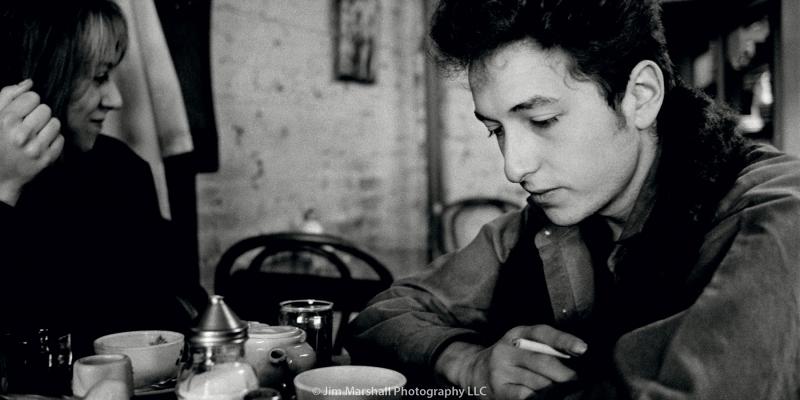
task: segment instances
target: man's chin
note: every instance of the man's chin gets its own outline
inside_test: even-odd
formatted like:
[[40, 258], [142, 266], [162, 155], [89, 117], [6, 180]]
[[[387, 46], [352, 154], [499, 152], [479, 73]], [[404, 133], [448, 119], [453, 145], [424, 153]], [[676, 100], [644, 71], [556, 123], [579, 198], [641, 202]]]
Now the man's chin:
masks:
[[587, 217], [583, 215], [575, 212], [571, 210], [554, 207], [543, 208], [544, 212], [552, 224], [559, 226], [570, 226], [577, 225]]

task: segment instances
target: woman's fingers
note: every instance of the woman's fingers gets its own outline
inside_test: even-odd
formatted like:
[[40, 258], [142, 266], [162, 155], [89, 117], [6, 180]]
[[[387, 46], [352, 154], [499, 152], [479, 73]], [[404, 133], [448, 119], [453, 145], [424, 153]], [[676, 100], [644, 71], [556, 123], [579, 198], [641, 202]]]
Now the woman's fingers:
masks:
[[19, 83], [18, 84], [4, 87], [0, 91], [0, 110], [4, 109], [8, 105], [13, 101], [16, 97], [32, 88], [33, 83], [30, 79], [26, 79]]
[[41, 134], [43, 129], [51, 120], [52, 113], [50, 107], [44, 104], [39, 104], [23, 119], [21, 125], [14, 131], [15, 141], [19, 146], [23, 146], [29, 141]]
[[32, 179], [48, 165], [58, 158], [64, 146], [64, 139], [60, 134], [61, 123], [53, 117], [51, 109], [47, 106], [42, 104], [39, 95], [30, 91], [32, 82], [26, 81], [19, 84], [0, 89], [0, 190], [0, 201], [13, 205], [18, 198], [22, 187]]
[[[18, 95], [8, 104], [0, 110], [0, 131], [7, 135], [6, 139], [20, 146], [24, 145], [31, 137], [35, 133], [24, 125], [24, 120], [40, 106], [40, 98], [36, 93], [28, 91]], [[40, 110], [29, 123], [39, 122], [39, 120], [46, 111], [49, 112], [49, 107], [45, 110]]]
[[5, 124], [18, 124], [39, 105], [41, 104], [41, 97], [36, 93], [31, 91], [27, 91], [15, 96], [15, 97], [2, 108], [0, 108], [3, 118], [2, 122]]
[[63, 149], [65, 137], [59, 133], [60, 129], [60, 122], [53, 117], [48, 125], [52, 124], [52, 132], [54, 132], [47, 148], [41, 158], [44, 165], [49, 165], [53, 161], [59, 157]]
[[[56, 145], [60, 155], [60, 149], [63, 145], [63, 138], [60, 134], [60, 122], [54, 118], [50, 118], [47, 122], [38, 132], [31, 135], [32, 136], [24, 146], [24, 151], [26, 155], [32, 158], [37, 159], [41, 158], [47, 154], [53, 152], [53, 146]], [[55, 157], [50, 158], [48, 155], [49, 160], [55, 159]]]

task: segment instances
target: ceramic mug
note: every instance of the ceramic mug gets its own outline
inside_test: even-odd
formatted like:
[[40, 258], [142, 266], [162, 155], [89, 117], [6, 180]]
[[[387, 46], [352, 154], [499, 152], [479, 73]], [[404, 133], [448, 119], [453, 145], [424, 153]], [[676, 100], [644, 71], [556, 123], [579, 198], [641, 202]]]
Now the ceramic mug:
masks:
[[282, 383], [289, 381], [298, 373], [312, 368], [316, 362], [315, 352], [305, 340], [306, 336], [304, 331], [294, 326], [272, 326], [250, 322], [248, 332], [248, 338], [245, 344], [245, 360], [254, 368], [261, 387], [280, 387]]
[[84, 357], [76, 361], [73, 366], [73, 372], [72, 387], [73, 395], [80, 397], [84, 397], [91, 389], [101, 381], [110, 380], [118, 381], [124, 384], [129, 397], [133, 397], [133, 377], [132, 366], [130, 358], [123, 354], [104, 354]]

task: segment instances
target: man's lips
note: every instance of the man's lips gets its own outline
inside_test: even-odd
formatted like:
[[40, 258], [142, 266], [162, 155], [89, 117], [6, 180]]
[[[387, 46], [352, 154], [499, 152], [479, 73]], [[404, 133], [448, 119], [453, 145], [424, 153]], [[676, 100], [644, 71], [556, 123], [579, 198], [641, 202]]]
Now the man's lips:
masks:
[[557, 198], [555, 197], [559, 192], [560, 187], [553, 187], [555, 188], [540, 189], [529, 191], [534, 201], [538, 204], [542, 205], [549, 204], [553, 204]]
[[540, 196], [548, 193], [558, 189], [559, 188], [555, 187], [553, 188], [530, 190], [526, 188], [526, 191], [533, 195]]

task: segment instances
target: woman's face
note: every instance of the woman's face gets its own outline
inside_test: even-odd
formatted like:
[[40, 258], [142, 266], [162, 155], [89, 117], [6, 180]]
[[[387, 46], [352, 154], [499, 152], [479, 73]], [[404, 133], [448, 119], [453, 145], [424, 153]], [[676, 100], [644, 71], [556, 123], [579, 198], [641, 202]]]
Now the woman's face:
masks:
[[122, 97], [115, 82], [111, 79], [111, 75], [114, 71], [114, 63], [102, 63], [98, 67], [93, 68], [93, 72], [85, 74], [76, 82], [74, 91], [67, 107], [66, 126], [72, 133], [72, 142], [82, 151], [88, 151], [93, 147], [97, 136], [102, 130], [102, 126], [107, 114], [111, 111], [118, 109], [122, 106]]

